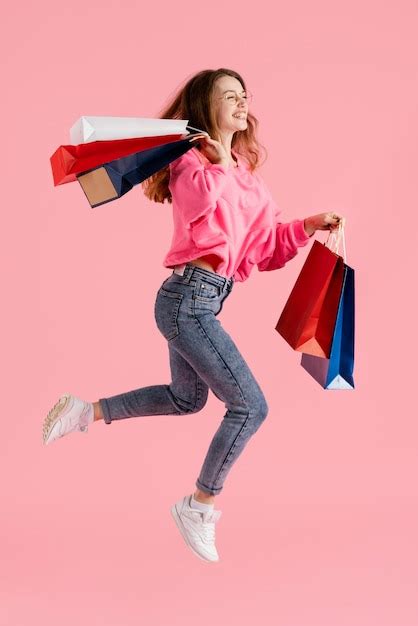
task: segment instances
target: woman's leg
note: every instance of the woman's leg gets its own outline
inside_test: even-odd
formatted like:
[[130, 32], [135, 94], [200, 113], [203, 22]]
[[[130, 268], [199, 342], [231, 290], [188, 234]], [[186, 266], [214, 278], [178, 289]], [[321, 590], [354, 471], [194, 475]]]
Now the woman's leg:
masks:
[[189, 280], [195, 276], [186, 275], [182, 285], [173, 277], [164, 282], [158, 294], [155, 309], [157, 326], [168, 342], [172, 372], [172, 385], [157, 385], [99, 400], [107, 424], [116, 419], [145, 415], [162, 415], [191, 413], [200, 410], [206, 402], [209, 387], [224, 404], [227, 410], [221, 423], [212, 440], [198, 478], [195, 484], [198, 490], [197, 495], [215, 496], [221, 492], [225, 478], [252, 435], [256, 432], [268, 414], [268, 408], [264, 395], [246, 362], [228, 333], [224, 330], [216, 316], [220, 311], [227, 294], [207, 282], [203, 286], [204, 273], [198, 281]]
[[168, 344], [172, 382], [168, 384], [156, 385], [144, 387], [131, 391], [106, 398], [102, 398], [94, 403], [95, 411], [95, 419], [103, 418], [108, 425], [113, 421], [132, 417], [156, 415], [180, 415], [199, 412], [207, 402], [208, 394], [208, 387], [183, 357]]
[[198, 324], [195, 337], [199, 337], [200, 351], [188, 350], [188, 346], [182, 346], [182, 353], [218, 398], [223, 401], [227, 410], [211, 442], [198, 478], [196, 482], [197, 488], [207, 494], [216, 495], [220, 493], [227, 475], [251, 437], [258, 429], [268, 414], [268, 407], [264, 396], [257, 382], [244, 359], [230, 336], [223, 328], [214, 315], [210, 314], [197, 317]]
[[[201, 410], [207, 401], [208, 393], [208, 387], [179, 353], [173, 349], [170, 343], [168, 343], [172, 381], [169, 386], [163, 386], [164, 398], [170, 389], [170, 398], [177, 398], [175, 405], [179, 406], [179, 402], [187, 405], [187, 410], [179, 409], [176, 414], [192, 413]], [[142, 411], [144, 405], [140, 398], [143, 389], [137, 389], [136, 391], [106, 399], [111, 419], [120, 419], [120, 406], [128, 405], [139, 400], [139, 407], [134, 408], [135, 416], [144, 415]], [[213, 504], [215, 497], [196, 488], [193, 495], [197, 501], [207, 504]], [[105, 399], [93, 403], [94, 411], [94, 421], [104, 419], [101, 402]], [[167, 407], [165, 400], [158, 410], [164, 415], [168, 414], [167, 410], [172, 411], [172, 403]], [[153, 411], [155, 409], [155, 399], [162, 397], [158, 389], [154, 399]], [[150, 392], [148, 387], [148, 396], [150, 400]]]
[[263, 393], [255, 378], [231, 337], [224, 329], [217, 317], [232, 288], [223, 278], [196, 268], [188, 267], [181, 278], [174, 275], [164, 282], [158, 293], [155, 309], [156, 325], [169, 343], [172, 359], [178, 354], [189, 364], [190, 370], [224, 403], [227, 410], [221, 423], [212, 440], [195, 486], [199, 490], [195, 495], [215, 496], [221, 492], [225, 478], [252, 435], [256, 432], [268, 413], [268, 407]]

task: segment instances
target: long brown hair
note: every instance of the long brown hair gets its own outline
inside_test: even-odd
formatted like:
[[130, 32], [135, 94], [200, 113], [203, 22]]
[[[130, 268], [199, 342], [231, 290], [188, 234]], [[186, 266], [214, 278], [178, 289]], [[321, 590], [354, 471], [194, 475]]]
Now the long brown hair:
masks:
[[[237, 72], [226, 68], [220, 68], [216, 70], [203, 70], [192, 76], [183, 87], [180, 87], [168, 105], [158, 115], [159, 119], [181, 119], [188, 120], [189, 125], [205, 131], [214, 139], [220, 141], [220, 130], [216, 122], [215, 115], [211, 103], [211, 98], [214, 88], [215, 81], [223, 75], [227, 75], [236, 78], [246, 91], [245, 81]], [[260, 156], [262, 149], [266, 155], [266, 149], [257, 141], [256, 134], [258, 126], [258, 121], [253, 114], [248, 111], [246, 130], [234, 132], [231, 145], [238, 154], [246, 159], [251, 172], [261, 165]], [[166, 198], [171, 204], [172, 200], [168, 184], [171, 175], [168, 166], [146, 179], [142, 184], [144, 193], [150, 200], [163, 203]]]

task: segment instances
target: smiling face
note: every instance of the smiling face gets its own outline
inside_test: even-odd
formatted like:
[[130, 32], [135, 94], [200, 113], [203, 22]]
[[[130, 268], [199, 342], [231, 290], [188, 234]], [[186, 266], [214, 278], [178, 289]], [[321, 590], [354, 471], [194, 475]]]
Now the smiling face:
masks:
[[[241, 95], [245, 94], [242, 84], [235, 78], [231, 76], [225, 75], [217, 79], [214, 85], [213, 100], [213, 104], [218, 126], [223, 133], [230, 134], [247, 129], [247, 122], [248, 104], [246, 100], [242, 98], [235, 104], [233, 98], [236, 94]], [[232, 98], [228, 100], [228, 96]]]

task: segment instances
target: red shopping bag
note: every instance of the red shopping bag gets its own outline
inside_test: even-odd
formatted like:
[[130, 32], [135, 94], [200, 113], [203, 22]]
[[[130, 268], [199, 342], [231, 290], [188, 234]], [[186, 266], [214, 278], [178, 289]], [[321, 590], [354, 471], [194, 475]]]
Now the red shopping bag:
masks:
[[76, 175], [85, 172], [105, 163], [148, 149], [178, 140], [183, 135], [179, 134], [171, 134], [173, 135], [153, 136], [113, 140], [96, 141], [89, 143], [74, 145], [61, 145], [50, 158], [54, 182], [55, 186], [77, 180]]
[[312, 355], [329, 358], [340, 297], [342, 289], [344, 273], [344, 262], [342, 257], [332, 251], [325, 245], [315, 240], [275, 328], [278, 332], [295, 350]]

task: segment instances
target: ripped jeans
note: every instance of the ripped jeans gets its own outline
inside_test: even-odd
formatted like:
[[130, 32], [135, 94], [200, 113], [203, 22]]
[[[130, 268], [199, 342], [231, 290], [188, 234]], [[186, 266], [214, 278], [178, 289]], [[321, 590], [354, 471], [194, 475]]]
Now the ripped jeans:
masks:
[[256, 432], [268, 413], [268, 406], [262, 391], [244, 359], [230, 336], [223, 328], [217, 318], [234, 285], [233, 278], [228, 279], [198, 266], [187, 263], [182, 276], [174, 272], [162, 284], [157, 294], [154, 311], [157, 327], [168, 343], [172, 383], [144, 387], [111, 397], [99, 399], [106, 424], [125, 418], [154, 415], [180, 415], [198, 412], [206, 405], [209, 387], [216, 397], [225, 404], [226, 412], [210, 444], [196, 484], [199, 489], [213, 496], [221, 492], [226, 476], [252, 435]]

